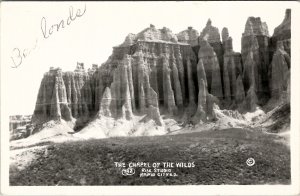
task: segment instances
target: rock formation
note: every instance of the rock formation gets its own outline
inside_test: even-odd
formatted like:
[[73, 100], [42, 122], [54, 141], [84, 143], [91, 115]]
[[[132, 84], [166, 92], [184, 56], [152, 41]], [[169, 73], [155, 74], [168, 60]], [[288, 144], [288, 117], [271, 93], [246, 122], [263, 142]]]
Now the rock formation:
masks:
[[285, 90], [286, 93], [289, 84], [290, 72], [289, 70], [290, 66], [290, 57], [286, 51], [285, 52], [283, 44], [280, 40], [277, 43], [277, 49], [274, 54], [272, 60], [270, 73], [271, 73], [270, 87], [271, 91], [271, 97], [277, 99], [282, 95]]
[[194, 104], [196, 103], [195, 90], [195, 86], [193, 78], [193, 70], [192, 65], [190, 59], [187, 59], [187, 73], [188, 89], [189, 102], [190, 104]]
[[239, 88], [237, 88], [237, 80], [238, 76], [242, 74], [241, 54], [233, 51], [232, 43], [232, 39], [233, 38], [229, 37], [229, 33], [227, 28], [223, 28], [222, 33], [222, 40], [224, 52], [224, 56], [223, 75], [223, 80], [224, 98], [226, 102], [227, 106], [231, 105], [236, 103], [236, 99], [240, 99], [240, 97], [236, 97], [236, 95], [242, 94], [245, 92], [236, 92], [242, 90], [243, 86], [239, 86]]
[[[196, 66], [197, 59], [190, 45], [183, 43], [178, 43], [177, 38], [169, 29], [165, 28], [158, 30], [152, 25], [136, 35], [131, 34], [127, 36], [124, 43], [114, 48], [113, 53], [104, 64], [102, 64], [98, 69], [95, 65], [88, 73], [84, 70], [83, 64], [78, 64], [74, 72], [63, 72], [59, 69], [51, 69], [44, 77], [40, 89], [34, 114], [33, 121], [38, 124], [57, 117], [68, 121], [72, 119], [89, 118], [98, 112], [98, 115], [111, 116], [115, 118], [122, 118], [131, 119], [134, 113], [147, 113], [149, 108], [157, 114], [161, 112], [158, 110], [162, 107], [166, 108], [167, 113], [175, 114], [178, 108], [189, 102], [189, 97], [186, 92], [190, 94], [196, 93], [194, 84], [189, 88], [194, 88], [193, 92], [189, 91], [186, 78], [188, 66], [194, 70]], [[154, 95], [153, 90], [157, 97], [157, 106], [152, 104]], [[190, 80], [194, 82], [193, 75]], [[49, 97], [53, 97], [50, 101]]]
[[196, 123], [194, 124], [199, 123], [199, 121], [204, 121], [204, 123], [207, 119], [207, 91], [206, 84], [204, 79], [199, 79], [199, 86], [198, 103], [197, 110], [194, 116], [193, 117], [193, 122]]
[[208, 90], [208, 92], [220, 99], [223, 99], [222, 81], [221, 76], [221, 71], [219, 66], [219, 62], [216, 54], [214, 51], [214, 49], [210, 46], [208, 42], [204, 40], [203, 39], [200, 43], [200, 47], [198, 55], [199, 61], [202, 60], [205, 70], [207, 78]]
[[128, 67], [126, 64], [122, 63], [121, 62], [117, 68], [116, 67], [113, 76], [113, 81], [110, 86], [112, 94], [112, 103], [111, 109], [113, 112], [113, 116], [117, 118], [122, 117], [120, 118], [125, 118], [128, 120], [132, 119], [131, 95], [130, 92], [129, 87], [128, 70], [127, 72]]
[[[207, 41], [212, 48], [216, 55], [219, 65], [221, 73], [222, 73], [223, 71], [223, 57], [224, 53], [222, 43], [220, 37], [219, 29], [216, 27], [212, 26], [212, 22], [209, 18], [205, 27], [202, 31], [199, 37], [199, 45], [201, 48], [201, 43], [203, 40]], [[221, 74], [221, 81], [223, 84], [223, 75]], [[200, 52], [196, 51], [197, 52], [199, 53]]]
[[244, 87], [242, 79], [242, 75], [239, 75], [236, 81], [236, 86], [235, 99], [235, 103], [238, 105], [244, 104], [243, 103], [245, 99], [245, 94]]
[[161, 29], [156, 29], [154, 25], [151, 24], [150, 26], [139, 33], [137, 35], [131, 34], [128, 35], [125, 40], [120, 46], [130, 46], [138, 41], [157, 41], [170, 42], [177, 43], [178, 41], [178, 39], [176, 35], [171, 32], [171, 30], [165, 27], [164, 27]]
[[176, 35], [178, 39], [179, 42], [187, 43], [191, 45], [192, 47], [198, 45], [198, 41], [199, 33], [197, 30], [193, 29], [193, 27], [188, 27], [188, 29], [181, 32]]
[[210, 43], [216, 42], [220, 42], [221, 41], [220, 38], [220, 34], [218, 28], [217, 28], [213, 26], [212, 27], [212, 22], [209, 18], [206, 24], [206, 26], [202, 31], [199, 38], [201, 40], [205, 40], [209, 42]]
[[202, 60], [200, 59], [197, 66], [198, 86], [199, 86], [198, 101], [197, 111], [196, 112], [192, 119], [195, 124], [201, 122], [199, 121], [205, 122], [209, 119], [211, 119], [214, 117], [213, 104], [218, 102], [216, 98], [210, 94], [208, 92], [207, 87], [207, 83], [205, 71]]
[[260, 82], [259, 77], [258, 66], [255, 60], [254, 55], [252, 51], [250, 51], [245, 61], [244, 66], [243, 76], [244, 80], [244, 85], [245, 91], [247, 95], [247, 108], [245, 109], [253, 110], [255, 109], [258, 103], [257, 92], [257, 86], [259, 85], [258, 83]]
[[99, 111], [98, 116], [104, 116], [111, 117], [111, 110], [110, 108], [112, 99], [111, 94], [111, 92], [109, 87], [106, 87], [104, 92], [102, 98], [100, 106], [100, 110]]
[[282, 41], [284, 48], [285, 51], [290, 55], [291, 55], [290, 48], [291, 30], [291, 9], [287, 9], [285, 15], [284, 19], [280, 25], [274, 29], [274, 33], [272, 37], [271, 38], [271, 46], [270, 48], [271, 52], [275, 52], [276, 48], [277, 41]]
[[153, 119], [156, 123], [157, 125], [162, 126], [164, 124], [162, 119], [160, 115], [158, 101], [157, 95], [155, 91], [151, 88], [149, 90], [149, 105], [148, 109], [147, 114], [148, 119]]
[[[268, 29], [266, 23], [262, 22], [261, 21], [260, 17], [249, 17], [246, 23], [244, 32], [242, 36], [242, 44], [241, 53], [245, 68], [243, 74], [248, 78], [244, 78], [245, 91], [247, 92], [252, 85], [254, 85], [254, 92], [257, 97], [257, 104], [264, 104], [269, 98], [268, 70], [269, 62], [269, 36]], [[252, 67], [254, 67], [253, 73], [248, 73], [252, 71]], [[250, 75], [253, 78], [249, 78]]]
[[[39, 91], [36, 106], [33, 117], [33, 121], [39, 120], [42, 121], [46, 121], [50, 119], [58, 120], [63, 119], [69, 121], [72, 119], [72, 113], [76, 118], [87, 111], [87, 104], [82, 99], [81, 94], [83, 91], [83, 76], [75, 72], [70, 75], [68, 73], [64, 74], [67, 79], [66, 85], [64, 81], [63, 76], [61, 69], [55, 69], [51, 68], [49, 72], [45, 74], [43, 79]], [[82, 77], [77, 77], [74, 81], [74, 75], [78, 76], [80, 75]], [[68, 93], [67, 93], [66, 86], [67, 84], [68, 89]], [[68, 100], [67, 95], [70, 96]]]
[[270, 39], [270, 55], [272, 60], [269, 66], [269, 87], [271, 95], [271, 100], [268, 102], [273, 102], [274, 105], [278, 104], [278, 102], [283, 102], [289, 104], [290, 102], [290, 78], [291, 56], [290, 46], [291, 34], [291, 10], [287, 8], [284, 18], [282, 22], [279, 26], [274, 29], [274, 33]]
[[248, 95], [245, 98], [245, 104], [246, 110], [251, 111], [249, 112], [253, 112], [256, 109], [257, 105], [257, 99], [258, 99], [256, 94], [254, 85], [252, 85], [248, 90], [246, 94]]
[[[174, 91], [175, 95], [176, 104], [178, 107], [182, 107], [183, 105], [183, 99], [181, 86], [180, 82], [179, 73], [175, 62], [173, 59], [172, 68], [171, 66], [171, 71], [172, 75], [171, 75], [173, 86]], [[175, 57], [172, 58], [175, 59]]]
[[100, 66], [94, 65], [86, 72], [83, 63], [78, 63], [74, 72], [64, 72], [60, 69], [51, 68], [44, 76], [41, 83], [32, 120], [35, 125], [42, 124], [50, 120], [62, 120], [79, 123], [83, 126], [92, 119], [98, 119], [97, 123], [104, 117], [111, 119], [125, 121], [134, 121], [138, 115], [154, 121], [157, 126], [165, 126], [161, 114], [187, 122], [204, 123], [218, 118], [215, 111], [219, 109], [237, 109], [242, 112], [253, 111], [259, 106], [263, 106], [270, 98], [277, 99], [284, 91], [288, 101], [290, 84], [290, 10], [287, 10], [284, 20], [274, 31], [274, 35], [270, 38], [267, 26], [260, 18], [249, 17], [246, 23], [244, 32], [242, 36], [242, 46], [241, 53], [233, 51], [232, 40], [226, 27], [222, 29], [221, 37], [218, 28], [213, 26], [210, 18], [200, 34], [191, 27], [175, 35], [169, 28], [156, 29], [154, 24], [137, 34], [129, 34], [123, 43], [113, 48], [112, 55]]
[[164, 100], [164, 104], [166, 107], [168, 111], [168, 112], [172, 114], [176, 112], [177, 108], [175, 104], [174, 93], [174, 92], [172, 89], [171, 81], [170, 76], [170, 74], [171, 70], [170, 70], [168, 61], [166, 56], [163, 56], [162, 60], [163, 72], [163, 82]]

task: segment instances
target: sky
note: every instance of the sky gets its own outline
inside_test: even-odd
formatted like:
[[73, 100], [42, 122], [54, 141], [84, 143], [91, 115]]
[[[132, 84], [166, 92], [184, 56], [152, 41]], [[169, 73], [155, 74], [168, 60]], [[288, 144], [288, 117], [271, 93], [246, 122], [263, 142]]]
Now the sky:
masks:
[[[5, 93], [5, 97], [1, 101], [9, 111], [9, 115], [24, 114], [33, 114], [38, 91], [43, 75], [51, 67], [61, 67], [63, 71], [70, 71], [74, 70], [77, 62], [83, 62], [87, 70], [93, 64], [102, 65], [112, 53], [112, 47], [121, 44], [129, 33], [137, 33], [153, 24], [158, 28], [167, 27], [177, 34], [191, 26], [200, 33], [205, 26], [209, 17], [212, 21], [212, 25], [217, 27], [221, 33], [223, 27], [227, 27], [233, 40], [233, 49], [240, 52], [241, 38], [248, 16], [260, 17], [267, 25], [271, 36], [274, 28], [282, 22], [285, 13], [285, 9], [290, 7], [284, 2], [85, 2], [1, 2], [1, 94]], [[60, 27], [57, 32], [57, 25], [64, 19], [64, 28]], [[68, 19], [72, 8], [73, 14], [72, 20]], [[54, 27], [51, 34], [51, 28], [52, 24]], [[75, 18], [77, 12], [79, 16]]]

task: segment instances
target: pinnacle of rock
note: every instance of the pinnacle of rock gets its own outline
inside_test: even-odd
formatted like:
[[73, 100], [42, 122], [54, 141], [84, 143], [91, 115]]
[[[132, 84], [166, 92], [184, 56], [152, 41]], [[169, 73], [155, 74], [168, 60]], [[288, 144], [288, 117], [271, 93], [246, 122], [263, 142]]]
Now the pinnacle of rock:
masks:
[[36, 126], [52, 120], [72, 122], [76, 122], [76, 126], [83, 127], [96, 120], [106, 124], [103, 119], [110, 119], [116, 122], [133, 122], [142, 123], [138, 120], [141, 116], [157, 126], [166, 126], [164, 116], [171, 116], [186, 123], [191, 121], [195, 124], [210, 122], [217, 119], [216, 110], [233, 108], [243, 112], [253, 111], [258, 107], [264, 106], [269, 100], [289, 100], [290, 92], [290, 27], [291, 11], [287, 10], [283, 22], [275, 29], [272, 37], [269, 36], [267, 24], [258, 17], [249, 17], [245, 24], [245, 28], [242, 38], [241, 53], [232, 51], [232, 39], [229, 35], [229, 31], [225, 26], [222, 30], [221, 37], [217, 27], [212, 26], [212, 22], [209, 18], [207, 23], [199, 35], [198, 31], [190, 26], [176, 35], [167, 27], [159, 29], [152, 25], [136, 34], [129, 34], [121, 45], [114, 47], [112, 54], [105, 63], [100, 66], [95, 65], [86, 72], [83, 63], [77, 63], [75, 71], [71, 72], [64, 72], [59, 68], [50, 67], [49, 72], [45, 73], [40, 85], [32, 121]]
[[211, 20], [210, 18], [209, 18], [206, 24], [206, 26], [211, 26], [212, 21]]
[[206, 26], [202, 31], [199, 38], [200, 42], [202, 40], [204, 40], [208, 41], [210, 43], [218, 42], [222, 41], [220, 39], [220, 35], [219, 31], [217, 27], [212, 26], [212, 23], [210, 19], [208, 19]]
[[268, 27], [266, 23], [261, 21], [261, 18], [259, 17], [249, 17], [247, 20], [244, 31], [243, 36], [256, 35], [262, 35], [270, 37], [269, 36]]
[[227, 40], [229, 37], [229, 35], [228, 28], [224, 27], [222, 30], [222, 40], [223, 42]]

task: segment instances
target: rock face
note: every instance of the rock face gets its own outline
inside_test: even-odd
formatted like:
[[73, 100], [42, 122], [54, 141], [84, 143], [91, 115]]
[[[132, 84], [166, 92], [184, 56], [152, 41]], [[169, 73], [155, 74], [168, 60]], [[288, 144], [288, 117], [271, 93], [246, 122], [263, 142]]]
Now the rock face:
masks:
[[274, 30], [274, 35], [270, 38], [267, 26], [260, 18], [249, 17], [246, 23], [244, 32], [242, 36], [242, 46], [241, 53], [233, 51], [232, 39], [227, 28], [223, 28], [221, 37], [218, 28], [212, 26], [210, 19], [200, 34], [191, 27], [175, 35], [167, 28], [157, 29], [152, 25], [137, 34], [129, 34], [121, 45], [113, 47], [113, 52], [106, 62], [100, 66], [94, 65], [86, 72], [82, 63], [78, 63], [74, 72], [63, 72], [59, 69], [50, 68], [50, 71], [45, 74], [41, 83], [32, 120], [34, 124], [42, 124], [50, 120], [63, 120], [83, 124], [95, 118], [98, 120], [96, 124], [102, 119], [111, 119], [125, 121], [134, 121], [139, 115], [154, 121], [157, 126], [166, 126], [161, 115], [162, 114], [185, 122], [204, 123], [218, 118], [215, 112], [218, 108], [224, 109], [237, 109], [242, 112], [252, 111], [272, 99], [279, 99], [281, 94], [286, 94], [286, 100], [289, 100], [290, 78], [290, 10], [288, 10], [283, 22]]
[[156, 29], [154, 25], [151, 24], [150, 27], [145, 29], [139, 33], [135, 35], [136, 34], [130, 34], [126, 37], [125, 41], [119, 46], [129, 46], [137, 42], [138, 41], [161, 41], [177, 43], [178, 41], [177, 36], [171, 32], [171, 30], [165, 27], [164, 27], [161, 29]]
[[[72, 112], [75, 117], [79, 117], [81, 115], [88, 112], [87, 109], [87, 104], [83, 101], [84, 97], [81, 97], [81, 93], [83, 92], [84, 76], [79, 73], [75, 72], [71, 74], [67, 73], [62, 73], [61, 69], [56, 69], [50, 68], [50, 71], [44, 75], [38, 95], [36, 106], [32, 120], [33, 122], [38, 121], [46, 121], [50, 119], [60, 120], [63, 119], [69, 121], [72, 119]], [[65, 84], [63, 79], [63, 74], [67, 80]], [[69, 103], [66, 101], [70, 101]]]
[[270, 52], [272, 59], [271, 63], [269, 67], [269, 74], [271, 97], [271, 101], [283, 101], [289, 104], [290, 100], [290, 79], [291, 53], [290, 49], [291, 29], [291, 10], [287, 8], [284, 18], [282, 22], [279, 26], [274, 29], [274, 33], [272, 37], [270, 42], [271, 44], [270, 48]]
[[192, 47], [198, 45], [198, 41], [199, 33], [197, 30], [193, 29], [193, 27], [188, 27], [188, 29], [181, 32], [176, 35], [178, 39], [179, 42], [187, 43], [191, 45]]
[[244, 80], [244, 86], [247, 97], [247, 109], [252, 110], [254, 110], [255, 109], [257, 104], [258, 104], [257, 93], [257, 86], [259, 85], [258, 83], [260, 82], [259, 77], [258, 66], [255, 60], [254, 55], [252, 51], [250, 51], [245, 61], [244, 66], [243, 76]]
[[280, 25], [274, 29], [274, 33], [272, 37], [271, 38], [271, 45], [272, 47], [270, 48], [271, 52], [275, 52], [276, 48], [276, 44], [278, 41], [282, 41], [284, 48], [285, 51], [290, 55], [291, 55], [290, 50], [291, 29], [291, 9], [287, 9], [285, 15], [284, 19]]
[[[201, 44], [203, 40], [207, 41], [212, 48], [215, 53], [216, 54], [220, 69], [220, 70], [222, 74], [223, 70], [223, 57], [224, 53], [222, 43], [220, 37], [219, 29], [216, 27], [212, 26], [212, 22], [209, 18], [205, 27], [202, 31], [199, 37], [199, 45], [201, 49]], [[221, 73], [221, 81], [223, 82], [223, 76]], [[225, 31], [224, 33], [226, 34]], [[197, 52], [199, 53], [198, 50]]]
[[272, 60], [270, 73], [271, 77], [270, 84], [271, 94], [272, 98], [279, 99], [282, 94], [288, 90], [290, 74], [289, 67], [290, 69], [290, 57], [287, 52], [285, 52], [283, 44], [280, 40], [277, 43], [277, 49], [273, 56]]
[[238, 102], [240, 102], [240, 94], [244, 94], [244, 90], [242, 85], [240, 84], [236, 84], [238, 83], [237, 79], [242, 73], [241, 54], [233, 51], [232, 43], [232, 39], [233, 38], [229, 37], [229, 33], [227, 28], [223, 28], [222, 33], [222, 40], [224, 52], [224, 61], [223, 70], [223, 80], [224, 98], [228, 106], [234, 104], [234, 105]]
[[162, 126], [164, 124], [162, 119], [160, 115], [158, 101], [157, 94], [151, 87], [149, 90], [149, 97], [150, 97], [149, 101], [149, 105], [148, 109], [147, 116], [149, 119], [153, 119], [156, 123], [157, 125]]
[[213, 26], [212, 27], [212, 22], [209, 18], [206, 25], [206, 26], [202, 31], [199, 38], [201, 40], [205, 40], [209, 42], [210, 43], [216, 42], [220, 42], [221, 41], [220, 38], [220, 34], [218, 28], [217, 28]]
[[241, 51], [242, 59], [244, 63], [244, 83], [246, 92], [253, 86], [254, 90], [255, 91], [251, 93], [255, 93], [258, 99], [256, 104], [264, 104], [268, 100], [270, 95], [269, 92], [268, 69], [269, 65], [269, 36], [268, 29], [266, 23], [262, 22], [259, 17], [255, 18], [256, 17], [249, 17], [246, 23], [244, 32], [242, 36], [242, 47]]
[[246, 23], [245, 30], [243, 34], [243, 36], [261, 35], [268, 36], [269, 36], [268, 28], [266, 23], [261, 21], [260, 17], [249, 17]]
[[[160, 109], [167, 113], [172, 115], [176, 114], [177, 110], [187, 104], [192, 100], [196, 102], [195, 96], [196, 90], [194, 85], [196, 74], [192, 71], [196, 70], [197, 58], [189, 44], [185, 43], [178, 43], [177, 38], [168, 28], [157, 29], [152, 25], [136, 35], [131, 34], [127, 36], [124, 43], [114, 48], [113, 53], [104, 64], [102, 64], [98, 69], [95, 65], [87, 74], [84, 69], [83, 64], [79, 64], [74, 72], [63, 72], [59, 69], [56, 70], [52, 69], [45, 75], [41, 85], [34, 114], [34, 122], [38, 124], [54, 118], [70, 121], [71, 119], [88, 118], [96, 114], [116, 118], [124, 118], [128, 120], [132, 119], [134, 114], [150, 114], [158, 124], [162, 124], [160, 117]], [[188, 70], [190, 70], [190, 82], [187, 81]]]
[[170, 70], [168, 61], [166, 56], [163, 56], [162, 61], [163, 65], [163, 84], [164, 100], [164, 104], [169, 113], [173, 114], [176, 112], [177, 108], [175, 103], [174, 92], [172, 89], [172, 87], [170, 75], [171, 70]]
[[245, 95], [244, 86], [242, 80], [242, 75], [239, 75], [236, 81], [236, 86], [235, 99], [235, 103], [238, 105], [243, 104], [243, 103], [245, 99]]
[[221, 76], [221, 72], [218, 59], [216, 53], [215, 53], [213, 48], [211, 47], [207, 41], [204, 40], [200, 42], [200, 47], [198, 55], [199, 61], [201, 60], [203, 63], [205, 70], [207, 78], [208, 92], [220, 99], [223, 99], [222, 81]]
[[108, 87], [106, 87], [102, 97], [102, 102], [101, 100], [100, 108], [98, 116], [105, 116], [110, 117], [111, 115], [111, 110], [110, 108], [112, 99], [111, 94], [110, 88]]
[[217, 103], [218, 102], [216, 98], [212, 95], [208, 93], [207, 86], [206, 74], [202, 60], [200, 59], [197, 66], [197, 74], [199, 90], [198, 97], [198, 103], [197, 110], [192, 119], [195, 124], [201, 122], [205, 122], [210, 119], [213, 119], [215, 115], [213, 109], [213, 104]]
[[128, 64], [126, 64], [127, 58], [124, 59], [115, 70], [113, 74], [113, 81], [110, 86], [112, 94], [112, 105], [111, 109], [113, 112], [113, 116], [117, 118], [122, 117], [120, 118], [125, 118], [128, 120], [132, 119], [132, 114], [131, 97], [129, 85], [128, 70]]

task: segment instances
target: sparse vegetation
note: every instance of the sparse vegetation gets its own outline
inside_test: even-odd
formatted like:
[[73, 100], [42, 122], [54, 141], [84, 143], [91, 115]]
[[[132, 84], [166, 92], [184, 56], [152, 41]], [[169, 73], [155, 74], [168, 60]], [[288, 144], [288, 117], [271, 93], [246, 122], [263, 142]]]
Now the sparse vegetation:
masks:
[[[31, 164], [22, 170], [18, 170], [14, 165], [11, 165], [10, 172], [10, 185], [147, 185], [216, 184], [290, 184], [290, 152], [288, 147], [279, 142], [276, 142], [278, 136], [275, 135], [241, 129], [227, 129], [223, 130], [207, 131], [183, 134], [146, 137], [120, 137], [105, 139], [96, 139], [85, 141], [80, 141], [58, 144], [50, 144], [42, 151], [36, 151], [37, 159], [33, 160]], [[155, 162], [169, 161], [172, 162], [194, 162], [196, 167], [190, 168], [174, 168], [172, 171], [177, 173], [178, 177], [139, 177], [140, 169], [136, 169], [136, 173], [131, 176], [123, 176], [120, 169], [115, 167], [114, 162], [136, 162], [134, 161]], [[254, 158], [256, 162], [252, 167], [247, 166], [246, 161], [250, 157]]]

